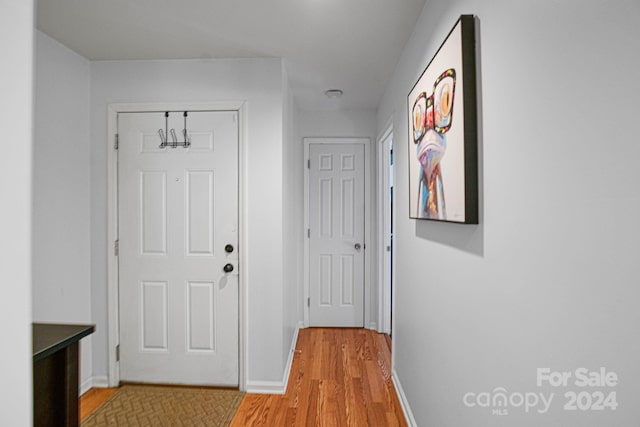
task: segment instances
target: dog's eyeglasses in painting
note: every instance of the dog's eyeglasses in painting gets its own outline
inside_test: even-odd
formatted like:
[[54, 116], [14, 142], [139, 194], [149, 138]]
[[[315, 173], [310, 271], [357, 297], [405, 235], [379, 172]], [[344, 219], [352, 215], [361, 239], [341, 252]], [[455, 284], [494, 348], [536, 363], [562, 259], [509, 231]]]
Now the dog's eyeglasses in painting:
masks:
[[455, 92], [456, 74], [455, 69], [451, 68], [442, 73], [434, 82], [432, 94], [427, 97], [426, 92], [421, 92], [414, 104], [412, 112], [413, 122], [413, 135], [414, 143], [419, 143], [426, 133], [428, 129], [432, 129], [441, 134], [448, 132], [451, 128], [453, 107]]

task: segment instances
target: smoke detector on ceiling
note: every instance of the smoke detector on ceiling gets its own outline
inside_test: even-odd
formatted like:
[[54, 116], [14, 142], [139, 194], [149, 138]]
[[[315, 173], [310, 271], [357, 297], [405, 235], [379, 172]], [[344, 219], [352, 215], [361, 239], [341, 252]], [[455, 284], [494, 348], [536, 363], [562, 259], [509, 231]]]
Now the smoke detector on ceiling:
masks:
[[337, 99], [342, 97], [343, 93], [343, 91], [339, 89], [330, 89], [325, 91], [325, 95], [330, 99]]

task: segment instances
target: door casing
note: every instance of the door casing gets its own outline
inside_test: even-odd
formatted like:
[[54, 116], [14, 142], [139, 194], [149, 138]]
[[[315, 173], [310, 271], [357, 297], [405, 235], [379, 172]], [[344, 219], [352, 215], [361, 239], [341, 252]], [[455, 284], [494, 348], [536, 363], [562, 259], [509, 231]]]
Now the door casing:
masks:
[[[378, 279], [378, 332], [387, 334], [391, 333], [391, 317], [392, 313], [391, 306], [391, 282], [396, 278], [392, 279], [391, 274], [395, 274], [391, 253], [385, 248], [393, 243], [387, 241], [387, 237], [392, 224], [388, 214], [391, 208], [388, 195], [390, 179], [390, 167], [389, 142], [393, 137], [393, 127], [391, 121], [378, 139], [377, 147], [378, 153], [377, 193], [378, 203], [377, 229], [378, 241], [377, 249], [378, 263], [377, 271]], [[393, 182], [397, 182], [394, 177]]]
[[309, 307], [307, 302], [310, 296], [310, 266], [309, 259], [310, 253], [309, 240], [307, 232], [310, 226], [309, 217], [309, 170], [307, 166], [310, 155], [310, 144], [363, 144], [365, 162], [364, 173], [365, 223], [364, 241], [364, 327], [370, 329], [377, 329], [376, 318], [372, 316], [372, 292], [371, 281], [372, 277], [371, 268], [372, 253], [375, 253], [375, 245], [372, 240], [371, 227], [372, 206], [371, 193], [372, 188], [371, 165], [371, 140], [367, 138], [304, 137], [303, 141], [304, 145], [304, 226], [305, 230], [304, 249], [304, 280], [303, 284], [304, 292], [303, 306], [304, 310], [304, 326], [309, 328]]
[[247, 217], [246, 185], [247, 177], [247, 106], [245, 101], [231, 101], [229, 102], [183, 103], [141, 103], [109, 104], [108, 111], [107, 151], [108, 155], [107, 188], [108, 199], [107, 208], [108, 232], [107, 245], [108, 262], [107, 269], [108, 304], [108, 386], [113, 387], [118, 386], [120, 379], [116, 348], [119, 344], [119, 327], [118, 322], [119, 314], [118, 291], [118, 258], [115, 252], [115, 243], [118, 236], [118, 211], [117, 152], [115, 148], [117, 133], [117, 114], [121, 112], [134, 112], [147, 111], [152, 112], [177, 111], [238, 111], [238, 203], [239, 207], [238, 226], [238, 270], [239, 278], [238, 282], [239, 348], [239, 387], [241, 391], [246, 391], [246, 369], [249, 361], [246, 350], [247, 336], [247, 303], [246, 272], [243, 267], [247, 264], [247, 235], [246, 231]]

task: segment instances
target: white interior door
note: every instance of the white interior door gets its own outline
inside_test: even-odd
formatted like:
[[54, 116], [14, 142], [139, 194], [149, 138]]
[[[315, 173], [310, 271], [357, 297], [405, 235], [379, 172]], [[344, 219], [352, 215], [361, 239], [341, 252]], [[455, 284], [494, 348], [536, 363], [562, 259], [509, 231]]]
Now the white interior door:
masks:
[[[160, 148], [159, 128], [165, 129], [164, 113], [119, 113], [118, 118], [119, 147], [118, 152], [119, 290], [120, 380], [136, 382], [215, 385], [238, 386], [238, 249], [238, 137], [237, 112], [188, 112], [187, 126], [191, 141], [191, 147]], [[183, 125], [183, 113], [170, 113], [168, 129], [174, 128], [181, 141]], [[235, 269], [225, 273], [227, 264]]]
[[309, 321], [311, 326], [364, 327], [364, 207], [364, 144], [353, 143], [335, 144], [312, 143], [309, 147], [310, 162], [309, 167], [309, 217], [310, 235], [309, 252], [310, 256], [309, 265], [310, 282]]

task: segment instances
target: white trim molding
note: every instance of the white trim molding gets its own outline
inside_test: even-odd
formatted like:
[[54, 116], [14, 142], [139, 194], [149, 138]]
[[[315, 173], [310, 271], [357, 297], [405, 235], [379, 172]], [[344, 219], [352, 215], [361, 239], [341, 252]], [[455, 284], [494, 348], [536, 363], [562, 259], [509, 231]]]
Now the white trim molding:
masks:
[[402, 408], [405, 418], [405, 420], [410, 427], [417, 427], [417, 423], [414, 417], [408, 401], [396, 372], [393, 368], [392, 375], [392, 381], [394, 386]]
[[93, 378], [90, 378], [80, 384], [79, 392], [79, 396], [81, 396], [91, 389], [92, 387], [93, 389]]
[[238, 202], [239, 206], [238, 221], [239, 257], [239, 312], [239, 389], [244, 392], [247, 387], [246, 371], [248, 364], [247, 344], [248, 340], [248, 323], [247, 266], [249, 262], [247, 252], [247, 182], [248, 106], [246, 101], [227, 101], [229, 102], [155, 103], [138, 103], [108, 104], [108, 129], [107, 141], [108, 163], [108, 198], [107, 209], [108, 213], [107, 240], [108, 268], [107, 272], [108, 300], [108, 373], [107, 386], [117, 387], [120, 381], [119, 364], [116, 358], [116, 348], [119, 344], [119, 331], [118, 274], [118, 259], [113, 250], [113, 244], [118, 238], [117, 152], [114, 147], [117, 131], [117, 115], [121, 112], [134, 112], [138, 111], [161, 112], [170, 110], [211, 111], [237, 111], [239, 116], [238, 131]]
[[[310, 158], [310, 144], [363, 144], [365, 161], [364, 178], [364, 199], [365, 213], [364, 224], [365, 228], [364, 235], [364, 310], [363, 327], [367, 328], [376, 329], [376, 321], [372, 314], [372, 289], [371, 285], [372, 277], [371, 271], [372, 255], [376, 247], [372, 238], [371, 225], [372, 211], [376, 208], [371, 199], [371, 190], [373, 181], [371, 170], [371, 139], [367, 137], [303, 137], [304, 149], [304, 225], [305, 237], [310, 226], [309, 221], [309, 169], [306, 165]], [[303, 286], [304, 290], [304, 327], [310, 326], [309, 319], [309, 307], [307, 303], [310, 293], [309, 239], [304, 237], [304, 246]]]
[[296, 349], [299, 330], [303, 328], [303, 322], [299, 322], [294, 332], [287, 362], [283, 376], [282, 381], [247, 381], [246, 393], [265, 394], [285, 394], [287, 388], [294, 357]]
[[256, 394], [276, 394], [280, 395], [285, 394], [286, 386], [283, 381], [252, 381], [248, 380], [247, 385], [246, 392]]
[[109, 387], [109, 382], [107, 376], [93, 376], [85, 381], [80, 385], [79, 394], [80, 396], [84, 394], [88, 391], [93, 388], [105, 388]]

